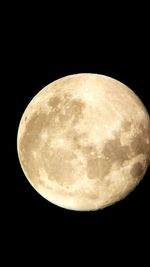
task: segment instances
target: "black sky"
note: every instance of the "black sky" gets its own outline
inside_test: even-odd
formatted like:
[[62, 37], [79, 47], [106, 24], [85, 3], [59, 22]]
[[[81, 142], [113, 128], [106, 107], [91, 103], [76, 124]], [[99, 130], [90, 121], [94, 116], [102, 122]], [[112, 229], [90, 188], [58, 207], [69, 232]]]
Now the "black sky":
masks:
[[[70, 19], [64, 24], [58, 23], [48, 20], [41, 26], [41, 19], [33, 21], [30, 14], [29, 18], [24, 15], [22, 19], [20, 14], [17, 21], [14, 20], [13, 26], [10, 25], [10, 46], [8, 42], [6, 48], [7, 51], [6, 68], [11, 85], [7, 86], [7, 78], [5, 82], [6, 94], [9, 98], [11, 110], [8, 116], [9, 121], [8, 132], [11, 136], [11, 143], [9, 149], [10, 166], [6, 166], [6, 171], [4, 175], [9, 193], [8, 197], [4, 192], [3, 201], [5, 209], [6, 227], [8, 235], [8, 240], [12, 242], [12, 246], [17, 241], [17, 247], [23, 246], [23, 242], [31, 243], [31, 252], [36, 242], [40, 248], [44, 242], [49, 242], [49, 252], [57, 250], [74, 248], [75, 254], [82, 254], [82, 247], [87, 248], [86, 257], [90, 252], [95, 250], [96, 256], [101, 257], [101, 248], [105, 252], [111, 248], [117, 247], [118, 253], [122, 253], [121, 247], [126, 248], [127, 256], [140, 253], [140, 249], [149, 238], [149, 226], [150, 222], [149, 217], [149, 184], [150, 170], [148, 170], [144, 178], [138, 187], [125, 199], [120, 202], [101, 211], [89, 212], [76, 212], [63, 209], [51, 204], [39, 195], [31, 186], [27, 181], [21, 169], [18, 159], [16, 147], [17, 132], [20, 119], [24, 110], [29, 102], [37, 92], [49, 83], [57, 79], [66, 75], [83, 72], [96, 73], [107, 75], [119, 80], [131, 88], [141, 99], [150, 113], [149, 88], [149, 56], [147, 27], [141, 25], [139, 21], [133, 21], [127, 24], [128, 16], [124, 16], [121, 23], [120, 15], [114, 24], [111, 19], [107, 23], [96, 17], [93, 23], [89, 18], [88, 21], [78, 25], [76, 16], [74, 22], [70, 27], [69, 23]], [[77, 242], [77, 246], [75, 251], [75, 242]], [[127, 246], [123, 245], [127, 242]]]

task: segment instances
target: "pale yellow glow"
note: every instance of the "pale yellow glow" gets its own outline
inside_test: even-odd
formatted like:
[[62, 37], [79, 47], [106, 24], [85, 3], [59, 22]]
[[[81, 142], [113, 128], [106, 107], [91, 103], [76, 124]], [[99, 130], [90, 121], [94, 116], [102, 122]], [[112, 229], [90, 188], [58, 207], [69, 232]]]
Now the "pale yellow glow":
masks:
[[56, 205], [69, 209], [78, 210], [94, 210], [103, 208], [110, 205], [123, 198], [133, 190], [143, 177], [147, 169], [150, 158], [150, 122], [148, 113], [140, 99], [135, 94], [132, 90], [120, 82], [107, 76], [95, 74], [76, 74], [67, 76], [53, 82], [40, 91], [32, 100], [27, 107], [21, 119], [18, 131], [17, 144], [18, 153], [21, 166], [28, 180], [40, 195]]

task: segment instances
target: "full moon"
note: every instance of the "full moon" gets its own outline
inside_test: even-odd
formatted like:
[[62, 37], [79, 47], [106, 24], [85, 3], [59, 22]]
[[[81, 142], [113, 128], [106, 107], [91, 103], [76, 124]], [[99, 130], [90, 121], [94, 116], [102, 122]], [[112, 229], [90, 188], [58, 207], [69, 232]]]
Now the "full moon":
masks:
[[83, 73], [84, 74], [75, 74], [61, 78], [51, 83], [42, 89], [31, 101], [24, 112], [19, 125], [17, 140], [17, 148], [19, 160], [24, 173], [29, 182], [38, 193], [50, 202], [63, 208], [80, 211], [86, 211], [102, 209], [107, 206], [111, 205], [127, 196], [139, 183], [144, 176], [148, 167], [150, 160], [150, 120], [149, 115], [144, 105], [135, 93], [124, 84], [112, 78], [103, 75]]

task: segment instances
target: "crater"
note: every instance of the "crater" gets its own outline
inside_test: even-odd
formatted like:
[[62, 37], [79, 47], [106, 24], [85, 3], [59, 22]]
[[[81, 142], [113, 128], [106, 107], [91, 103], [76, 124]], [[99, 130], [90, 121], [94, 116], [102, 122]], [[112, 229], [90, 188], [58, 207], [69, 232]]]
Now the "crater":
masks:
[[149, 146], [146, 141], [148, 137], [147, 135], [148, 134], [143, 132], [138, 134], [134, 137], [133, 138], [131, 142], [131, 149], [133, 154], [135, 155], [142, 154], [140, 153], [144, 154], [148, 153], [149, 148], [147, 147]]
[[91, 145], [86, 145], [88, 146], [82, 146], [81, 149], [82, 150], [84, 154], [87, 154], [85, 155], [89, 157], [96, 156], [97, 155], [97, 151], [95, 147]]
[[102, 152], [105, 157], [111, 160], [112, 164], [115, 160], [116, 161], [121, 164], [124, 162], [122, 161], [128, 160], [129, 156], [128, 155], [129, 147], [127, 146], [122, 146], [119, 138], [117, 138], [113, 140], [110, 140], [105, 144]]
[[[139, 154], [144, 154], [149, 156], [150, 152], [150, 147], [149, 143], [150, 137], [150, 124], [148, 127], [144, 126], [144, 124], [143, 123], [139, 123], [136, 136], [132, 137], [131, 144], [130, 142], [130, 147], [128, 149], [128, 154], [130, 157], [130, 158], [138, 155]], [[130, 131], [131, 125], [132, 124], [128, 121], [127, 121], [123, 123], [122, 126], [125, 131]]]
[[21, 162], [25, 171], [26, 171], [28, 177], [31, 178], [32, 178], [32, 182], [38, 181], [37, 180], [39, 175], [37, 165], [37, 158], [39, 157], [34, 157], [33, 151], [37, 152], [37, 156], [39, 153], [39, 149], [41, 142], [41, 137], [40, 135], [43, 128], [46, 127], [46, 126], [48, 122], [48, 116], [44, 113], [39, 114], [35, 113], [31, 118], [26, 125], [26, 130], [20, 138], [19, 143], [19, 150], [21, 154]]
[[76, 156], [72, 151], [61, 149], [56, 149], [49, 151], [49, 150], [45, 148], [44, 151], [43, 156], [43, 160], [42, 165], [44, 170], [48, 173], [50, 181], [51, 180], [56, 180], [59, 184], [63, 185], [66, 184], [68, 185], [74, 182], [75, 180], [74, 172], [75, 172], [71, 163], [71, 159], [72, 160], [76, 158]]
[[72, 144], [75, 150], [76, 149], [82, 150], [83, 147], [82, 142], [87, 136], [86, 133], [80, 133], [72, 127], [72, 129], [67, 130], [65, 134], [67, 139], [69, 139]]
[[63, 97], [64, 98], [56, 96], [51, 98], [48, 103], [53, 109], [52, 110], [50, 114], [51, 118], [53, 121], [57, 119], [57, 125], [61, 126], [59, 127], [63, 127], [68, 124], [66, 123], [69, 121], [70, 121], [72, 125], [78, 122], [79, 118], [82, 116], [85, 105], [80, 99], [71, 99], [71, 95], [67, 94], [63, 95]]
[[87, 163], [87, 173], [89, 178], [92, 179], [103, 179], [109, 172], [111, 168], [111, 162], [108, 160], [100, 158], [97, 158], [93, 159], [89, 159]]
[[73, 123], [77, 123], [82, 116], [84, 108], [85, 108], [85, 103], [81, 102], [83, 101], [77, 100], [72, 100], [70, 103], [66, 112], [66, 118], [69, 119], [73, 118]]
[[129, 121], [125, 121], [122, 123], [122, 127], [125, 132], [128, 132], [131, 128], [131, 122]]
[[50, 98], [48, 102], [48, 105], [54, 109], [60, 104], [61, 100], [61, 98], [57, 96], [54, 96]]
[[138, 178], [139, 177], [140, 178], [143, 174], [144, 170], [143, 165], [139, 162], [135, 163], [132, 167], [132, 168], [130, 172], [133, 178]]
[[95, 193], [91, 191], [92, 192], [84, 192], [84, 196], [87, 197], [88, 201], [89, 199], [93, 201], [94, 199], [94, 201], [97, 200], [98, 200], [98, 194], [96, 191]]
[[35, 145], [35, 147], [39, 145], [40, 134], [42, 130], [42, 129], [46, 129], [49, 122], [49, 116], [45, 113], [41, 113], [39, 114], [35, 113], [31, 118], [26, 125], [26, 129], [23, 135], [21, 136], [20, 141], [20, 147], [21, 151], [25, 146], [26, 152], [32, 148], [33, 151], [34, 147]]

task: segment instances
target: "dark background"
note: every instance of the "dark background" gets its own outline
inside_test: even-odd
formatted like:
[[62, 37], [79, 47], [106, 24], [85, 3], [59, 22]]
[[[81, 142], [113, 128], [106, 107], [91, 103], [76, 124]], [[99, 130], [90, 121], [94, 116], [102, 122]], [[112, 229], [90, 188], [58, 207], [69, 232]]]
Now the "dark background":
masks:
[[[73, 254], [71, 262], [78, 261], [80, 255], [88, 259], [92, 256], [101, 262], [102, 258], [116, 262], [122, 257], [122, 262], [131, 258], [136, 259], [142, 252], [146, 256], [147, 246], [145, 242], [149, 242], [149, 182], [150, 170], [148, 170], [144, 178], [136, 189], [128, 197], [112, 206], [93, 212], [78, 212], [66, 210], [50, 203], [38, 194], [31, 186], [25, 177], [19, 163], [16, 147], [17, 132], [20, 119], [27, 105], [39, 90], [56, 79], [71, 74], [86, 72], [104, 74], [119, 80], [131, 88], [141, 99], [150, 113], [149, 96], [149, 58], [147, 20], [145, 10], [137, 14], [129, 8], [126, 13], [121, 11], [112, 14], [111, 9], [105, 11], [106, 16], [102, 17], [102, 11], [91, 10], [88, 14], [77, 11], [70, 15], [61, 14], [61, 8], [55, 12], [55, 16], [51, 18], [52, 10], [49, 14], [45, 13], [41, 18], [42, 10], [30, 9], [26, 12], [17, 12], [17, 15], [9, 24], [7, 33], [9, 37], [6, 47], [6, 69], [11, 83], [8, 87], [6, 78], [6, 95], [9, 94], [9, 98], [11, 111], [8, 116], [9, 122], [8, 132], [11, 136], [11, 143], [9, 147], [9, 153], [10, 165], [7, 169], [5, 177], [7, 181], [8, 197], [4, 196], [5, 215], [6, 221], [5, 225], [9, 243], [11, 247], [16, 246], [16, 253], [23, 253], [23, 259], [32, 254], [36, 247], [35, 257], [40, 257], [42, 248], [46, 246], [51, 259], [56, 253], [55, 262], [59, 259], [67, 261], [69, 256]], [[25, 252], [22, 248], [27, 244]]]

